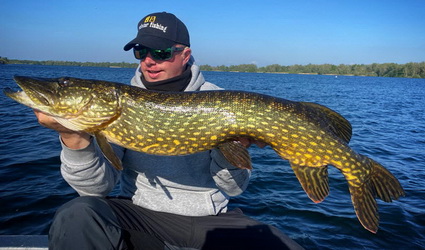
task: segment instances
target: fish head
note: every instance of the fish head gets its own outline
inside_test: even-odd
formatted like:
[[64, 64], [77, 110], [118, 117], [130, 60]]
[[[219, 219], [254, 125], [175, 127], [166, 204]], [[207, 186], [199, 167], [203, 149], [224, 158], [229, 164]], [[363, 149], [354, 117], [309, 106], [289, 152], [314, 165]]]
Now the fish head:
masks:
[[23, 90], [15, 92], [9, 89], [4, 90], [6, 95], [20, 103], [54, 117], [60, 123], [71, 130], [88, 132], [97, 130], [101, 127], [115, 120], [119, 112], [119, 91], [113, 83], [93, 80], [87, 80], [75, 78], [62, 78], [52, 79], [15, 76], [14, 78], [18, 85]]

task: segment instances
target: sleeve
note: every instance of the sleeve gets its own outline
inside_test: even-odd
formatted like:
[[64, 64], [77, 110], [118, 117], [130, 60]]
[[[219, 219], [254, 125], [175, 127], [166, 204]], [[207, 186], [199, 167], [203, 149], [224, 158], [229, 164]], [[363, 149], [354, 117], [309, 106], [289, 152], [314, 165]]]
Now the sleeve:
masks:
[[230, 164], [219, 150], [215, 148], [211, 150], [211, 158], [212, 158], [210, 170], [213, 178], [218, 188], [225, 193], [230, 196], [235, 196], [239, 195], [244, 192], [248, 185], [251, 173], [251, 171], [247, 169], [241, 169], [234, 166]]
[[[90, 144], [85, 148], [77, 150], [70, 149], [63, 144], [61, 139], [62, 148], [61, 157], [61, 173], [66, 182], [75, 190], [79, 193], [80, 196], [101, 196], [103, 197], [109, 194], [113, 189], [119, 179], [121, 173], [112, 166], [104, 157], [102, 153], [96, 144], [94, 139], [92, 138]], [[119, 158], [121, 159], [124, 151], [117, 146], [113, 145], [114, 150]]]

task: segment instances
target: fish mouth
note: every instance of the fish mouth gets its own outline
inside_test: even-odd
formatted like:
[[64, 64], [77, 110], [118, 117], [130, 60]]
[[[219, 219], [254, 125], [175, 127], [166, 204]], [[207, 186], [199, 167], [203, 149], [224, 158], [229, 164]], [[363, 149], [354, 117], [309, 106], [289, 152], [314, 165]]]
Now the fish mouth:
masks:
[[5, 88], [4, 90], [3, 88], [3, 93], [7, 96], [16, 101], [27, 106], [34, 107], [35, 107], [35, 103], [32, 100], [25, 92], [21, 90], [15, 91], [13, 89], [9, 88]]
[[58, 82], [50, 79], [39, 78], [35, 78], [22, 76], [14, 76], [14, 80], [15, 80], [17, 84], [22, 90], [14, 91], [9, 88], [5, 89], [4, 92], [6, 95], [19, 102], [23, 100], [27, 103], [32, 103], [32, 108], [34, 105], [41, 106], [50, 106], [53, 100], [54, 93], [58, 86]]

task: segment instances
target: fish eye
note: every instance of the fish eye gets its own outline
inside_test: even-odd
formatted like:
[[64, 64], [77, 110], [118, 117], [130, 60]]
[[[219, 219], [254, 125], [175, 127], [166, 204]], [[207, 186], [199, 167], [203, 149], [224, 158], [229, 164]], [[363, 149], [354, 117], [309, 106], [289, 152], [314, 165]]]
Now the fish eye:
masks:
[[57, 81], [61, 84], [68, 85], [71, 83], [69, 79], [67, 78], [62, 78]]

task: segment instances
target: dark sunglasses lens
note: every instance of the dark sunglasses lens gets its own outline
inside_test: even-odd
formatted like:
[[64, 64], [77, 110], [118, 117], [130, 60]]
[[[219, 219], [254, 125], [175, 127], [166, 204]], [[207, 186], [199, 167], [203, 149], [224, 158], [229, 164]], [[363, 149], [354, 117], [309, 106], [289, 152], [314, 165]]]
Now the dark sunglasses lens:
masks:
[[135, 46], [133, 49], [134, 55], [136, 59], [140, 59], [141, 60], [145, 59], [148, 53], [155, 59], [158, 60], [170, 60], [173, 56], [174, 52], [178, 52], [183, 50], [185, 48], [176, 48], [174, 47], [163, 50], [151, 49], [145, 47], [139, 46]]
[[167, 50], [152, 50], [151, 53], [152, 57], [156, 59], [163, 60], [167, 60], [171, 58], [172, 58], [172, 50], [169, 48], [165, 49]]
[[134, 53], [135, 58], [138, 59], [143, 59], [147, 56], [148, 50], [145, 48], [138, 47], [134, 47], [133, 51]]

